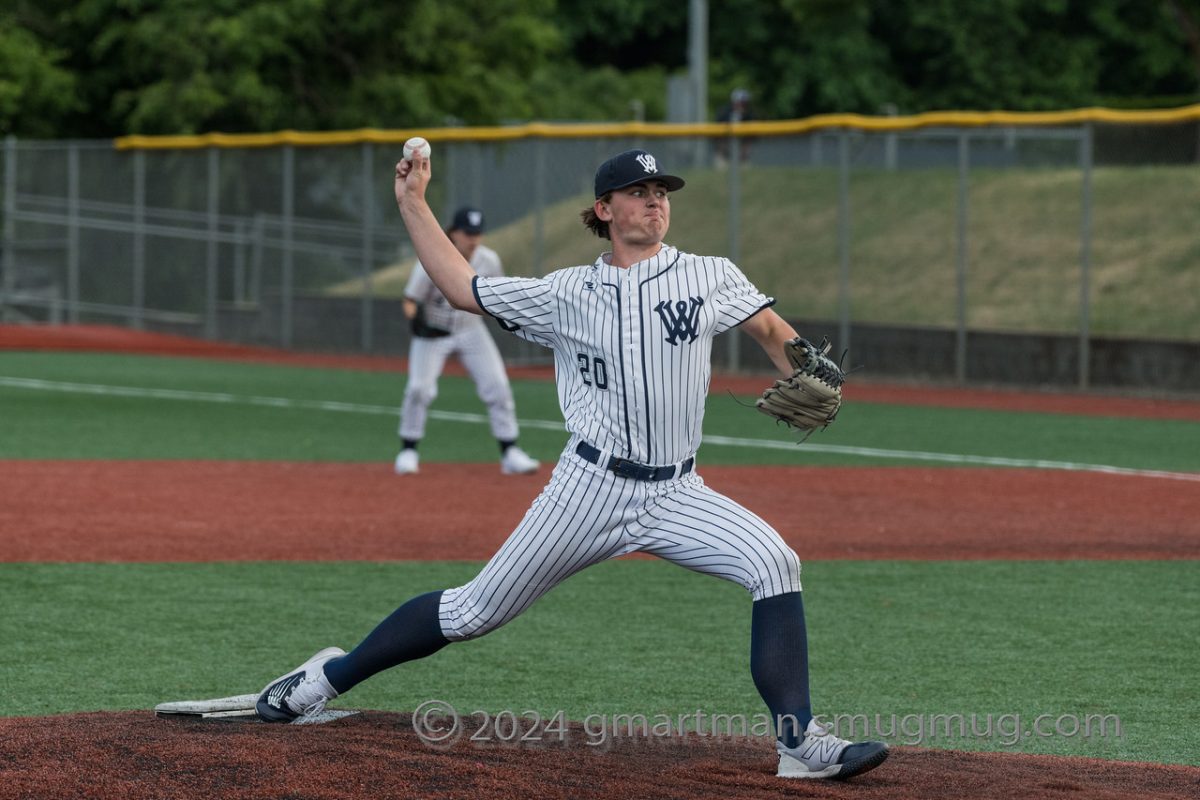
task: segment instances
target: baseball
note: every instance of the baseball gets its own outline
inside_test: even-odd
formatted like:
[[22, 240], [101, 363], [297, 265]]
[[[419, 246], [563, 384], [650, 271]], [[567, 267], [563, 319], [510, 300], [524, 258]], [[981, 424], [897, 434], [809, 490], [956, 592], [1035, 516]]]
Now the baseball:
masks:
[[426, 159], [430, 158], [431, 148], [427, 140], [421, 137], [412, 137], [403, 145], [403, 159], [411, 161], [414, 155], [418, 155], [422, 158]]

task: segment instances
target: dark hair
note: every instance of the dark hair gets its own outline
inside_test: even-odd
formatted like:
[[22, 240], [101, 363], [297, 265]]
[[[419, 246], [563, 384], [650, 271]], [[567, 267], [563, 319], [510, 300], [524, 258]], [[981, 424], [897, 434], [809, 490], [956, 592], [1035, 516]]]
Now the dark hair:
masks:
[[[580, 212], [580, 216], [585, 226], [597, 236], [604, 239], [610, 239], [609, 227], [609, 223], [599, 219], [595, 212], [594, 205], [587, 208]], [[608, 192], [602, 196], [599, 200], [606, 203], [611, 202], [612, 197], [612, 193]]]

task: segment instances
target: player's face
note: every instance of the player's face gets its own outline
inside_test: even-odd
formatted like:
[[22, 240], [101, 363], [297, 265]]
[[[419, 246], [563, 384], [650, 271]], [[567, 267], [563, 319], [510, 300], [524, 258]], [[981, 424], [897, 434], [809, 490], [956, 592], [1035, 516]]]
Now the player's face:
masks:
[[610, 202], [597, 201], [596, 212], [600, 219], [609, 222], [610, 236], [613, 240], [641, 246], [659, 243], [666, 235], [670, 221], [670, 202], [667, 187], [662, 182], [654, 181], [636, 184], [614, 191]]
[[482, 240], [482, 234], [470, 234], [456, 228], [449, 233], [449, 237], [455, 246], [465, 259], [469, 261]]

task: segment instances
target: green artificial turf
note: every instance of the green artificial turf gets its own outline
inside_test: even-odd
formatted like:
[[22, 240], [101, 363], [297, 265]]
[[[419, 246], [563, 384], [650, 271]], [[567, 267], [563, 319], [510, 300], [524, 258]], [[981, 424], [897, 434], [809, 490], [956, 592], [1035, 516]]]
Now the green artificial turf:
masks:
[[[1200, 765], [1200, 713], [1194, 699], [1194, 642], [1200, 626], [1200, 591], [1195, 562], [963, 562], [812, 562], [804, 570], [815, 711], [824, 716], [861, 715], [896, 744], [1080, 755]], [[136, 564], [0, 564], [1, 714], [24, 716], [88, 710], [148, 709], [159, 702], [255, 692], [274, 677], [331, 643], [349, 648], [408, 597], [470, 580], [480, 565], [465, 563], [336, 563]], [[378, 675], [336, 702], [341, 707], [407, 711], [430, 699], [446, 700], [463, 713], [535, 710], [580, 721], [594, 714], [741, 714], [749, 718], [764, 712], [747, 670], [751, 599], [740, 587], [651, 560], [623, 560], [593, 567], [561, 584], [520, 618], [478, 641], [453, 645], [434, 656]], [[1009, 737], [1012, 721], [1030, 731], [1035, 717], [1081, 721], [1085, 715], [1110, 715], [1108, 736]], [[928, 717], [974, 714], [979, 734], [991, 714], [993, 736], [961, 736]], [[919, 719], [926, 733], [914, 742]]]
[[[1199, 716], [1192, 692], [1200, 603], [1196, 562], [1038, 562], [812, 562], [805, 569], [815, 708], [821, 715], [873, 726], [891, 742], [1197, 764]], [[148, 708], [160, 701], [249, 693], [327, 644], [351, 646], [408, 596], [468, 581], [480, 565], [457, 563], [0, 564], [0, 715]], [[740, 588], [655, 562], [635, 560], [602, 565], [566, 581], [516, 622], [492, 634], [375, 678], [338, 703], [350, 707], [407, 710], [436, 697], [464, 711], [563, 713], [576, 721], [593, 714], [762, 714], [748, 670], [750, 600]], [[403, 375], [179, 358], [82, 354], [0, 353], [0, 459], [127, 458], [391, 461]], [[799, 447], [768, 419], [718, 394], [710, 399], [700, 463], [789, 464], [933, 464], [918, 453], [1103, 464], [1140, 469], [1200, 472], [1200, 423], [850, 403], [834, 426]], [[471, 382], [444, 376], [422, 453], [426, 461], [486, 461], [497, 455]], [[566, 439], [552, 383], [515, 381], [523, 447], [551, 462]], [[1107, 716], [1108, 736], [1021, 736], [1042, 713], [1070, 724]], [[912, 458], [865, 456], [854, 448], [883, 448]]]
[[[0, 402], [5, 422], [0, 458], [226, 459], [388, 461], [396, 454], [398, 412], [406, 378], [398, 374], [162, 357], [83, 354], [0, 353]], [[794, 435], [724, 394], [709, 397], [701, 464], [938, 464], [907, 453], [1063, 462], [1175, 471], [1200, 471], [1200, 423], [858, 403], [846, 404], [836, 424], [797, 447]], [[422, 450], [424, 461], [489, 461], [497, 457], [483, 406], [467, 378], [443, 377]], [[543, 381], [513, 382], [524, 447], [542, 460], [554, 461], [566, 438], [553, 384]], [[891, 450], [900, 457], [879, 457], [838, 449], [869, 448]]]

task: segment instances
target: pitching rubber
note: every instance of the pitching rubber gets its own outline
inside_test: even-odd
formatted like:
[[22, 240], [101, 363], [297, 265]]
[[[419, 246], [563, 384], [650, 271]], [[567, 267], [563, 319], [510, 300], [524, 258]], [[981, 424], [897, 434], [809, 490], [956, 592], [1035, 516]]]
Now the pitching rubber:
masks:
[[167, 702], [157, 705], [154, 710], [158, 717], [178, 716], [186, 716], [204, 718], [224, 718], [242, 716], [254, 716], [257, 695], [249, 694], [203, 700], [192, 700]]
[[[154, 711], [157, 717], [198, 720], [249, 722], [258, 722], [255, 706], [258, 694], [248, 694], [202, 700], [192, 700], [165, 702], [155, 706]], [[360, 713], [356, 710], [340, 710], [326, 709], [320, 713], [307, 717], [300, 717], [290, 723], [298, 725], [322, 724]]]

